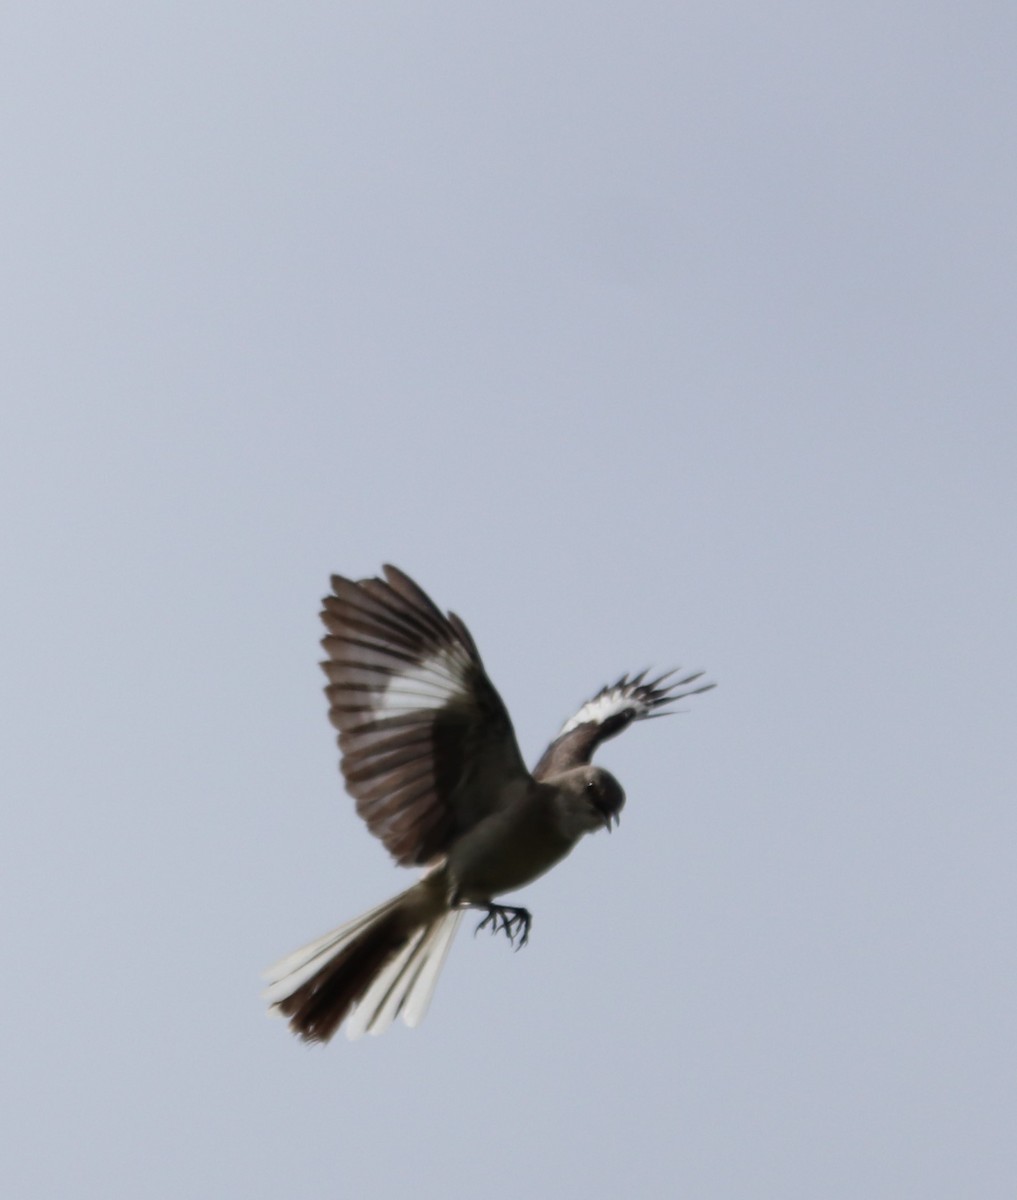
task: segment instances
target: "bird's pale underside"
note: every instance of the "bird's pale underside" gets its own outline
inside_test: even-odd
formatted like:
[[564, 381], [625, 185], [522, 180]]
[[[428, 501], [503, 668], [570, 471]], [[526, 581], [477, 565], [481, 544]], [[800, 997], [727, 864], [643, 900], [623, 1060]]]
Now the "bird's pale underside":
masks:
[[471, 634], [455, 613], [443, 614], [409, 576], [387, 565], [381, 578], [352, 581], [335, 575], [322, 613], [329, 716], [338, 733], [342, 772], [359, 814], [400, 865], [424, 868], [420, 880], [401, 894], [278, 962], [267, 974], [271, 1004], [306, 1041], [327, 1041], [345, 1020], [348, 1036], [382, 1032], [399, 1015], [412, 1027], [422, 1019], [460, 919], [469, 907], [484, 914], [479, 926], [505, 933], [516, 946], [526, 944], [531, 918], [527, 910], [496, 903], [496, 898], [530, 883], [565, 857], [584, 834], [616, 824], [625, 796], [614, 776], [590, 763], [597, 746], [635, 721], [670, 712], [669, 704], [714, 686], [700, 681], [703, 673], [623, 676], [584, 704], [564, 725], [531, 773], [525, 767], [506, 708], [485, 671]]

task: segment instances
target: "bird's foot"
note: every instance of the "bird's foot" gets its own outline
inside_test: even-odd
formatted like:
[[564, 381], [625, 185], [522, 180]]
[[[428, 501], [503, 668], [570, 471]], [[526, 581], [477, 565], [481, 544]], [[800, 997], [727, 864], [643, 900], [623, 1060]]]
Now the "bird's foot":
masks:
[[495, 935], [503, 931], [516, 950], [527, 944], [532, 919], [528, 909], [491, 904], [476, 904], [472, 906], [487, 913], [476, 928], [475, 934], [487, 927]]

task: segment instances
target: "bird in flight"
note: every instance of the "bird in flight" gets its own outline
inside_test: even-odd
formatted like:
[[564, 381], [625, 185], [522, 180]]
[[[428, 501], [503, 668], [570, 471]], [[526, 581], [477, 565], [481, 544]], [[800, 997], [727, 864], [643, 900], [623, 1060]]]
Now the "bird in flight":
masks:
[[327, 1042], [345, 1020], [349, 1037], [383, 1032], [398, 1015], [412, 1028], [423, 1019], [443, 963], [464, 912], [471, 908], [484, 914], [478, 927], [504, 933], [517, 948], [528, 940], [532, 916], [526, 909], [497, 903], [495, 898], [529, 884], [568, 855], [583, 835], [617, 824], [626, 796], [614, 776], [590, 762], [598, 746], [638, 720], [664, 715], [668, 704], [715, 686], [700, 682], [702, 671], [677, 678], [673, 671], [647, 682], [646, 671], [603, 688], [567, 721], [531, 773], [525, 767], [506, 708], [487, 675], [471, 633], [456, 614], [444, 614], [406, 574], [387, 564], [382, 577], [354, 581], [335, 575], [322, 612], [329, 716], [338, 733], [342, 773], [358, 812], [399, 865], [425, 869], [419, 881], [399, 895], [289, 955], [265, 973], [272, 1010], [288, 1018], [291, 1029], [307, 1042]]

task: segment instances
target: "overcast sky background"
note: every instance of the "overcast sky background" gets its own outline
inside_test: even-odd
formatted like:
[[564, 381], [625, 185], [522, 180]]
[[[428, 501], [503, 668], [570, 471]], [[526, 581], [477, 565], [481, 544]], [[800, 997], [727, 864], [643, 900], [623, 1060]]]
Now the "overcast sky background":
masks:
[[[1015, 800], [1017, 349], [1017, 10], [1012, 3], [710, 3], [680, 4], [33, 4], [8, 7], [0, 36], [3, 424], [3, 833], [3, 1192], [20, 1198], [423, 1197], [1007, 1198], [1017, 1195], [1017, 806]], [[627, 668], [702, 665], [721, 685], [671, 720], [636, 727], [599, 755], [629, 793], [623, 821], [524, 894], [536, 918], [527, 950], [461, 933], [422, 1028], [308, 1049], [264, 1013], [258, 972], [278, 957], [410, 883], [358, 821], [342, 789], [320, 684], [317, 608], [331, 572], [370, 574], [393, 560], [469, 623], [531, 763], [579, 701]]]

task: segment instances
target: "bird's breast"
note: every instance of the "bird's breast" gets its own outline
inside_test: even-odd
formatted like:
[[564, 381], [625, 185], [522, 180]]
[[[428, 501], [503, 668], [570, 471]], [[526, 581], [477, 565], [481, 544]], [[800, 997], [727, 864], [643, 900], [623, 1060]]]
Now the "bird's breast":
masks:
[[574, 846], [576, 840], [566, 838], [561, 831], [552, 809], [544, 797], [538, 796], [486, 817], [457, 841], [448, 856], [448, 872], [458, 898], [467, 901], [485, 901], [497, 895], [525, 886], [562, 860]]

